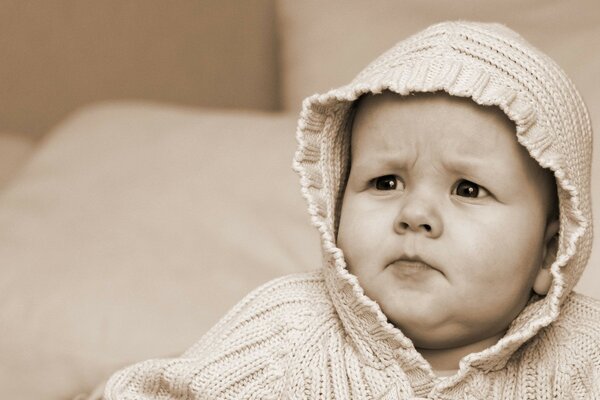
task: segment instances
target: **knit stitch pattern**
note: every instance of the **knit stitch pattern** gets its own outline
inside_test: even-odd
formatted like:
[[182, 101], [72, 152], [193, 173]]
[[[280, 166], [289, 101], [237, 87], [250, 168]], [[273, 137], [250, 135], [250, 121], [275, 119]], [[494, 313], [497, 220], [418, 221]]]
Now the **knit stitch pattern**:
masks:
[[[365, 68], [349, 85], [305, 99], [296, 134], [299, 144], [294, 163], [313, 224], [320, 231], [323, 250], [323, 267], [317, 272], [288, 276], [269, 283], [247, 296], [192, 348], [179, 358], [147, 361], [126, 368], [113, 376], [106, 387], [105, 399], [441, 399], [600, 399], [600, 302], [572, 291], [588, 261], [592, 238], [590, 188], [592, 132], [587, 110], [574, 85], [554, 62], [503, 25], [466, 22], [449, 22], [435, 25], [397, 44]], [[559, 199], [560, 225], [557, 255], [551, 266], [552, 285], [546, 297], [533, 296], [521, 314], [512, 322], [503, 338], [489, 348], [462, 358], [456, 375], [438, 378], [407, 336], [389, 322], [377, 303], [366, 296], [356, 277], [348, 272], [343, 254], [335, 242], [341, 199], [348, 171], [352, 104], [363, 94], [387, 91], [405, 96], [415, 92], [445, 92], [453, 96], [467, 97], [481, 105], [499, 107], [515, 123], [517, 139], [538, 163], [554, 172]]]
[[[179, 358], [146, 361], [125, 369], [111, 379], [105, 395], [107, 399], [402, 399], [426, 398], [443, 399], [600, 399], [600, 353], [598, 346], [600, 339], [600, 305], [598, 301], [573, 293], [566, 300], [559, 318], [516, 352], [504, 367], [492, 372], [472, 367], [450, 378], [438, 378], [429, 370], [420, 369], [418, 363], [398, 362], [405, 359], [406, 348], [381, 345], [369, 360], [347, 335], [328, 294], [322, 271], [289, 276], [270, 282], [249, 295], [231, 311], [198, 343]], [[370, 320], [363, 335], [374, 344], [382, 339], [377, 320]]]

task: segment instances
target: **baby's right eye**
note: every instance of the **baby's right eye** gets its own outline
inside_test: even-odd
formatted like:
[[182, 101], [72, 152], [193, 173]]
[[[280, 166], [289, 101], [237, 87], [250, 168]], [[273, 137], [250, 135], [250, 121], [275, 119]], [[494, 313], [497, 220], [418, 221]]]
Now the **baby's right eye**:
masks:
[[401, 184], [397, 176], [393, 175], [386, 175], [374, 179], [373, 182], [374, 187], [378, 190], [385, 191], [393, 190], [397, 190]]

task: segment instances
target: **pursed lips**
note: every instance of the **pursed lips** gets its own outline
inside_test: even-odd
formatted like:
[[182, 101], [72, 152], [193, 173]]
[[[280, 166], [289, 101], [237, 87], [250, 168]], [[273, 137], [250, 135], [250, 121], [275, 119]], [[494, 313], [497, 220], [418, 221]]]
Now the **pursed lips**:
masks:
[[436, 268], [432, 266], [417, 256], [410, 257], [404, 256], [397, 259], [389, 265], [394, 266], [404, 273], [411, 272], [415, 272], [436, 271], [441, 272]]

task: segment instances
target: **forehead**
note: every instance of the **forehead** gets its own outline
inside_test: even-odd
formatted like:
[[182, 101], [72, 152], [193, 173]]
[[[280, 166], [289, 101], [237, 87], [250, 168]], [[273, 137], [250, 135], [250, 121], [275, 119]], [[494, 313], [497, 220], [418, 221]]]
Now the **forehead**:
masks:
[[522, 184], [532, 188], [547, 199], [556, 199], [554, 175], [540, 166], [517, 140], [515, 124], [497, 107], [480, 106], [470, 99], [451, 96], [444, 93], [427, 93], [404, 96], [385, 91], [382, 95], [369, 95], [359, 101], [352, 126], [351, 149], [351, 176], [368, 177], [372, 174], [385, 173], [398, 169], [405, 170], [413, 168], [424, 170], [446, 171], [450, 174], [465, 173], [480, 177], [487, 182], [493, 180], [506, 186]]
[[527, 152], [517, 142], [515, 134], [515, 126], [499, 108], [479, 106], [470, 99], [452, 96], [442, 93], [420, 93], [407, 96], [402, 96], [388, 92], [378, 95], [370, 95], [363, 98], [358, 103], [353, 126], [352, 146], [353, 154], [359, 153], [363, 150], [380, 150], [391, 149], [408, 151], [416, 145], [436, 144], [449, 151], [457, 151], [464, 155], [497, 152], [502, 148], [501, 143], [507, 145], [517, 152]]

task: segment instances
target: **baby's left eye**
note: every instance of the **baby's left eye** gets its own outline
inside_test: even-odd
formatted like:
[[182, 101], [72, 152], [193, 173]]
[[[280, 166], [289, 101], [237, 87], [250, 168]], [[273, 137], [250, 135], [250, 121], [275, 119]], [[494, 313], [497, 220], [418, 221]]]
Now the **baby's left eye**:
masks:
[[489, 194], [486, 189], [475, 183], [464, 179], [459, 181], [453, 191], [453, 193], [461, 197], [476, 198], [485, 197]]

